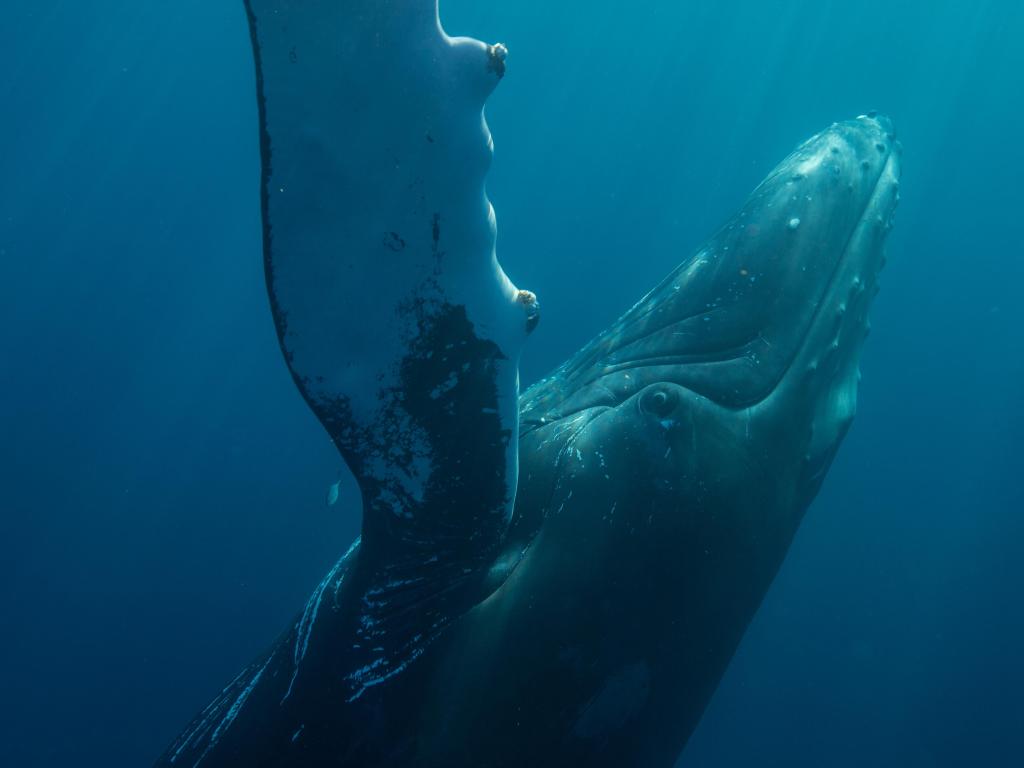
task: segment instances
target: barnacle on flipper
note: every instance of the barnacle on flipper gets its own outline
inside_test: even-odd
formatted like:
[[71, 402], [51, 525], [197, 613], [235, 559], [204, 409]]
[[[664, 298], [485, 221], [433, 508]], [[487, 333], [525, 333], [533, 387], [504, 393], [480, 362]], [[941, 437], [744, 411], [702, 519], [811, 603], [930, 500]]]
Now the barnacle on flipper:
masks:
[[531, 333], [536, 327], [540, 318], [540, 306], [536, 294], [528, 290], [519, 290], [516, 297], [516, 301], [526, 309], [526, 330], [527, 334]]
[[504, 44], [499, 42], [487, 47], [488, 59], [489, 59], [488, 70], [496, 73], [499, 79], [504, 76], [506, 69], [506, 60], [508, 53], [508, 49]]

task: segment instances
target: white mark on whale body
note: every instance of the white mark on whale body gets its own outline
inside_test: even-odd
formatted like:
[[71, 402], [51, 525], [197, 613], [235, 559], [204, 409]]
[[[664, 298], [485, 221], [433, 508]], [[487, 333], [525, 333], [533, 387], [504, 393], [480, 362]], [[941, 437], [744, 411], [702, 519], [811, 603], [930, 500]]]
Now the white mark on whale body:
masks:
[[201, 713], [198, 724], [184, 734], [170, 759], [172, 765], [177, 759], [183, 750], [193, 741], [197, 741], [209, 731], [212, 726], [211, 720], [228, 698], [228, 693], [243, 677], [248, 670], [247, 668], [241, 671], [228, 685], [223, 688], [219, 696], [212, 701]]
[[430, 393], [430, 398], [435, 400], [437, 399], [451, 390], [458, 384], [459, 380], [456, 371], [451, 371], [446, 380], [432, 389]]
[[247, 700], [258, 683], [274, 655], [271, 654], [245, 687], [239, 694], [210, 737], [209, 743], [200, 756], [193, 765], [194, 768], [199, 765], [210, 751], [218, 742], [224, 731], [231, 726]]
[[424, 647], [414, 647], [407, 659], [394, 667], [385, 671], [386, 659], [381, 657], [349, 674], [345, 679], [354, 685], [360, 686], [350, 697], [346, 699], [346, 703], [351, 703], [360, 698], [367, 689], [383, 683], [403, 671], [425, 651]]
[[[307, 602], [302, 616], [296, 626], [296, 637], [293, 655], [294, 670], [289, 686], [281, 701], [282, 705], [290, 696], [298, 673], [299, 667], [306, 654], [312, 629], [315, 624], [326, 589], [337, 576], [342, 567], [362, 540], [358, 536], [343, 557], [337, 562], [320, 583]], [[334, 586], [335, 590], [343, 577], [342, 575]]]

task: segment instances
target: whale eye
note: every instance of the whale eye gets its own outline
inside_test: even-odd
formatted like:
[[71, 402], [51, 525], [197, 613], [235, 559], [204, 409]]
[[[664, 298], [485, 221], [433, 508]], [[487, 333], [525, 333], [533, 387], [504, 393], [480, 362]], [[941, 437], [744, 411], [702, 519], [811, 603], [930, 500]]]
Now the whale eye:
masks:
[[677, 403], [678, 397], [675, 392], [661, 388], [657, 388], [645, 394], [641, 400], [641, 406], [644, 411], [659, 417], [664, 417], [669, 415], [675, 408]]

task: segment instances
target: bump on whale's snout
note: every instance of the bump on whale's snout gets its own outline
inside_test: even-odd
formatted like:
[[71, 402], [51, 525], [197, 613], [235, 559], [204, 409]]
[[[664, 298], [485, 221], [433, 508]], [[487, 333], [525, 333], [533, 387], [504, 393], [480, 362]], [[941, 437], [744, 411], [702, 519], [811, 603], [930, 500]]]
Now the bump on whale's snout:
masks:
[[778, 361], [784, 365], [764, 403], [765, 413], [778, 415], [787, 430], [806, 435], [801, 487], [810, 500], [856, 414], [860, 353], [869, 329], [868, 310], [879, 289], [879, 275], [885, 265], [885, 242], [898, 202], [901, 148], [889, 117], [870, 112], [851, 121], [837, 123], [801, 145], [791, 158], [794, 171], [793, 186], [800, 188], [796, 203], [803, 206], [812, 223], [802, 242], [798, 233], [791, 250], [801, 270], [793, 275], [793, 283], [778, 287], [796, 303], [802, 295], [806, 304], [800, 324], [787, 327], [776, 322], [770, 336], [791, 348]]
[[[866, 328], [868, 307], [877, 290], [878, 276], [885, 263], [883, 248], [898, 203], [901, 147], [896, 139], [891, 118], [871, 112], [853, 120], [836, 124], [806, 142], [791, 157], [791, 176], [784, 186], [775, 185], [775, 203], [794, 212], [787, 224], [791, 229], [795, 219], [807, 225], [803, 232], [795, 231], [789, 249], [794, 269], [786, 270], [786, 283], [777, 287], [787, 296], [791, 309], [778, 312], [766, 323], [773, 337], [792, 346], [787, 364], [802, 353], [818, 358], [823, 350], [835, 351], [843, 346], [845, 326]], [[800, 300], [808, 304], [803, 312], [794, 306]]]

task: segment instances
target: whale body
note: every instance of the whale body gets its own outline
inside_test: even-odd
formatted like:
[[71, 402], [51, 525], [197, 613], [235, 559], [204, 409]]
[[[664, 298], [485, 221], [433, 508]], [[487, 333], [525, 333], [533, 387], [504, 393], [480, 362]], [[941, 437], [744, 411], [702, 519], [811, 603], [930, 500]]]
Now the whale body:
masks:
[[272, 307], [286, 360], [301, 391], [350, 466], [363, 494], [363, 530], [276, 643], [223, 689], [170, 746], [158, 766], [671, 766], [685, 745], [776, 572], [854, 416], [860, 353], [898, 193], [900, 148], [888, 119], [874, 114], [835, 124], [803, 143], [773, 170], [730, 221], [606, 331], [519, 398], [516, 367], [521, 344], [536, 321], [536, 299], [513, 286], [493, 258], [494, 217], [482, 189], [490, 143], [481, 114], [483, 99], [505, 72], [505, 48], [445, 36], [433, 1], [250, 0], [248, 6], [258, 67], [263, 153], [264, 252]]

